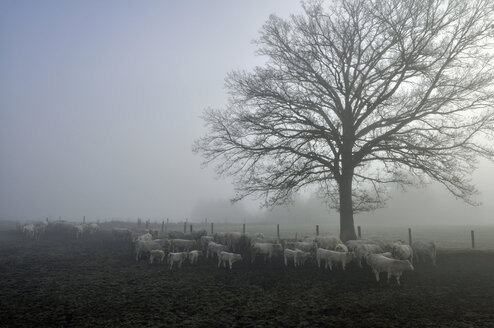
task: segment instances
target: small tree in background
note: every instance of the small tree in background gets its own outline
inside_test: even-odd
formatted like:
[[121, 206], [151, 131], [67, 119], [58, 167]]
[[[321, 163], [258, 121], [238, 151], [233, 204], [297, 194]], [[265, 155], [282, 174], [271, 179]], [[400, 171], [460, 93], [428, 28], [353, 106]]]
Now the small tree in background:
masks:
[[437, 180], [455, 196], [473, 204], [472, 196], [477, 192], [469, 179], [479, 156], [493, 160], [494, 151], [487, 141], [494, 136], [492, 44], [494, 3], [488, 0], [337, 0], [328, 2], [318, 1], [304, 4], [305, 14], [284, 19], [272, 15], [262, 28], [257, 44], [258, 54], [267, 57], [266, 63], [250, 72], [234, 71], [227, 76], [226, 85], [231, 97], [226, 109], [206, 109], [203, 117], [208, 128], [207, 134], [195, 142], [193, 150], [203, 156], [206, 164], [215, 162], [217, 175], [233, 177], [236, 190], [234, 201], [253, 194], [261, 197], [267, 207], [289, 202], [294, 193], [316, 185], [320, 195], [340, 212], [340, 236], [343, 240], [356, 239], [353, 216], [355, 212], [371, 210], [385, 205], [387, 185], [394, 183], [405, 186]]

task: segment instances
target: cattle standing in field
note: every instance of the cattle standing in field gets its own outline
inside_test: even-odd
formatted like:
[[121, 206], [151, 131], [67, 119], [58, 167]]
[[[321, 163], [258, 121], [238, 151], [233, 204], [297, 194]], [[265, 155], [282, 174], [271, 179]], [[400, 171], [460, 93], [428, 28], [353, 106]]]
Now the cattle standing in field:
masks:
[[336, 245], [341, 244], [342, 244], [342, 242], [339, 237], [331, 236], [327, 236], [321, 237], [323, 236], [319, 236], [314, 239], [314, 241], [317, 245], [318, 248], [321, 248], [331, 250], [335, 250]]
[[165, 257], [165, 252], [162, 250], [154, 249], [150, 251], [150, 263], [152, 264], [155, 258], [156, 259], [160, 261], [158, 262], [163, 262], [163, 260]]
[[84, 233], [84, 226], [81, 224], [75, 224], [73, 228], [74, 234], [76, 239], [78, 239], [82, 237]]
[[226, 269], [226, 264], [228, 261], [230, 270], [232, 269], [233, 262], [234, 263], [242, 260], [242, 258], [241, 254], [230, 253], [228, 252], [223, 251], [218, 254], [218, 266], [219, 268], [223, 262], [223, 265]]
[[219, 252], [224, 251], [228, 251], [228, 247], [225, 245], [220, 244], [213, 241], [210, 241], [208, 244], [206, 256], [208, 258], [211, 256], [213, 258], [216, 256], [214, 255], [219, 256]]
[[334, 250], [340, 252], [349, 252], [348, 248], [345, 244], [341, 243], [337, 243], [334, 249]]
[[170, 265], [170, 271], [173, 267], [174, 263], [176, 263], [178, 264], [178, 268], [181, 268], [183, 262], [187, 259], [188, 255], [188, 253], [186, 252], [177, 252], [175, 253], [169, 253], [168, 256], [168, 262]]
[[332, 263], [341, 263], [343, 271], [347, 265], [353, 258], [353, 252], [342, 252], [324, 249], [322, 248], [318, 248], [316, 254], [316, 258], [319, 269], [321, 266], [321, 262], [324, 261], [326, 270], [329, 267], [332, 271]]
[[251, 262], [254, 263], [256, 256], [259, 255], [264, 256], [264, 260], [267, 261], [271, 262], [274, 255], [281, 254], [283, 250], [281, 244], [265, 243], [256, 243], [251, 246]]
[[202, 255], [202, 251], [196, 250], [192, 250], [194, 251], [190, 251], [188, 255], [189, 261], [190, 264], [193, 265], [197, 264], [198, 262], [199, 257]]
[[153, 250], [162, 250], [162, 246], [160, 242], [154, 241], [143, 241], [139, 240], [135, 242], [135, 247], [136, 261], [138, 261], [144, 253], [145, 254], [149, 253]]
[[379, 275], [382, 271], [387, 273], [387, 281], [389, 284], [390, 277], [395, 276], [398, 285], [400, 285], [400, 278], [404, 271], [413, 271], [414, 268], [410, 261], [406, 260], [401, 260], [391, 259], [380, 254], [370, 254], [367, 258], [367, 262], [371, 267], [375, 275], [377, 283], [380, 279]]
[[423, 261], [427, 258], [430, 259], [434, 266], [435, 264], [436, 266], [436, 246], [434, 242], [428, 241], [414, 241], [412, 244], [412, 248], [415, 256], [416, 262]]
[[365, 260], [366, 258], [369, 254], [381, 253], [384, 251], [383, 250], [379, 245], [375, 244], [358, 244], [354, 251], [356, 260], [358, 265], [362, 268], [362, 260]]
[[315, 242], [309, 241], [307, 241], [302, 242], [295, 242], [294, 245], [295, 249], [299, 249], [305, 252], [308, 252], [314, 254], [317, 248], [317, 244]]
[[153, 237], [151, 233], [147, 233], [137, 236], [136, 241], [152, 241], [153, 239]]
[[289, 265], [288, 264], [289, 259], [293, 261], [294, 267], [301, 266], [303, 266], [306, 261], [311, 255], [309, 252], [305, 252], [301, 250], [297, 249], [294, 250], [286, 248], [283, 252], [285, 266]]
[[284, 263], [286, 267], [288, 264], [288, 260], [289, 260], [293, 261], [295, 268], [297, 265], [295, 264], [297, 264], [295, 260], [295, 254], [296, 254], [295, 250], [290, 249], [286, 248], [284, 250]]
[[393, 258], [400, 260], [408, 260], [413, 263], [413, 251], [411, 246], [407, 245], [396, 245], [392, 248], [392, 252]]
[[179, 239], [170, 239], [170, 246], [172, 250], [172, 251], [176, 252], [181, 251], [188, 252], [193, 248], [195, 247], [197, 243], [195, 240]]
[[213, 237], [211, 236], [202, 236], [200, 239], [200, 243], [202, 251], [205, 253], [207, 252], [207, 250], [209, 242], [213, 241]]
[[32, 224], [24, 224], [26, 225], [22, 226], [22, 232], [29, 238], [34, 238], [35, 232], [35, 226]]
[[226, 233], [220, 232], [218, 232], [213, 234], [213, 241], [216, 243], [224, 245], [227, 245], [227, 237]]
[[124, 228], [113, 228], [112, 231], [113, 240], [122, 242], [123, 241], [127, 242], [128, 241], [132, 241], [132, 231], [128, 229]]

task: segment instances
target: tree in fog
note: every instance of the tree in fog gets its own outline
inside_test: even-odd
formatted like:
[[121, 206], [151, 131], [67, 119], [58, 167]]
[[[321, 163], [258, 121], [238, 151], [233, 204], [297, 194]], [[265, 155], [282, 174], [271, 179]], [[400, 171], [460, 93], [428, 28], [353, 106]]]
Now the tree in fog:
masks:
[[304, 14], [284, 19], [272, 15], [262, 28], [257, 44], [258, 54], [266, 58], [266, 63], [249, 72], [235, 71], [227, 75], [226, 84], [230, 97], [227, 108], [206, 110], [203, 117], [208, 128], [207, 134], [195, 142], [193, 150], [203, 156], [206, 164], [214, 162], [216, 171], [220, 176], [232, 176], [236, 190], [235, 201], [254, 194], [263, 199], [266, 206], [273, 206], [289, 202], [295, 192], [316, 186], [318, 191], [340, 214], [340, 237], [344, 240], [355, 238], [353, 213], [371, 210], [385, 205], [387, 186], [394, 183], [405, 186], [437, 181], [455, 196], [473, 204], [476, 191], [469, 178], [480, 156], [493, 160], [494, 151], [486, 141], [494, 136], [492, 45], [494, 4], [489, 0], [336, 0], [328, 2], [317, 1], [304, 4]]

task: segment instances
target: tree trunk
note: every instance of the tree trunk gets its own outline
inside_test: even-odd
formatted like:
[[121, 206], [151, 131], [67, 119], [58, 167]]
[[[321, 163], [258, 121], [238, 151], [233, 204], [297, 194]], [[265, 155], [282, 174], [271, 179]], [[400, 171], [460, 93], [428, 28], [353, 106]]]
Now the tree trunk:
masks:
[[346, 108], [343, 123], [343, 141], [341, 149], [341, 174], [338, 180], [340, 204], [340, 239], [343, 241], [357, 239], [355, 231], [353, 215], [353, 206], [352, 187], [354, 172], [353, 153], [352, 151], [354, 143], [354, 135], [352, 111], [351, 108]]
[[352, 156], [353, 134], [351, 134], [351, 127], [346, 127], [344, 130], [344, 141], [342, 149], [341, 175], [339, 181], [340, 215], [340, 240], [345, 241], [357, 238], [355, 231], [353, 215], [353, 207], [352, 188], [354, 169]]
[[352, 193], [352, 176], [341, 179], [339, 186], [340, 206], [340, 240], [345, 241], [354, 239], [358, 239], [357, 238], [355, 231], [353, 214]]

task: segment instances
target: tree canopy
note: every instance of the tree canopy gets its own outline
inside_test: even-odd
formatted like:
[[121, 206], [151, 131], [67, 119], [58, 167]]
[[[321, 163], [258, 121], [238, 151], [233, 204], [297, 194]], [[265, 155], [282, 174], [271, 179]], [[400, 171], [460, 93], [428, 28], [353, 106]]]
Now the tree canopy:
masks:
[[208, 129], [207, 135], [195, 141], [193, 150], [203, 156], [206, 164], [214, 162], [217, 174], [233, 176], [236, 192], [235, 201], [252, 194], [261, 197], [267, 207], [289, 202], [293, 193], [315, 185], [320, 195], [339, 211], [343, 239], [354, 238], [353, 213], [370, 210], [385, 205], [387, 185], [394, 183], [404, 186], [421, 184], [430, 180], [440, 182], [455, 196], [473, 204], [476, 190], [469, 179], [479, 156], [493, 160], [494, 115], [493, 64], [494, 3], [487, 0], [335, 0], [305, 2], [303, 14], [284, 19], [272, 15], [263, 26], [257, 40], [258, 54], [266, 58], [265, 64], [250, 71], [233, 71], [225, 78], [230, 97], [225, 109], [206, 109], [203, 117]]

